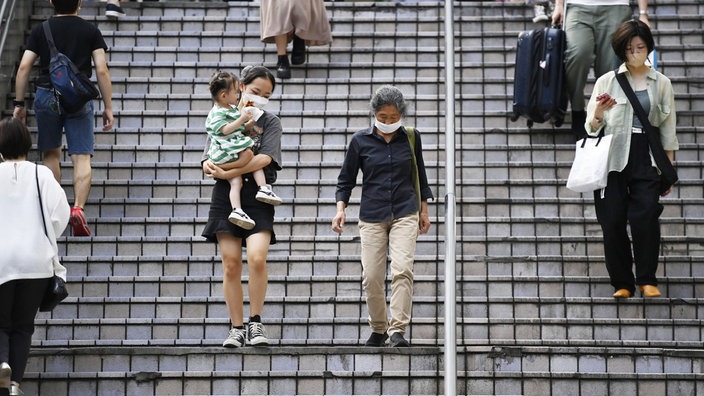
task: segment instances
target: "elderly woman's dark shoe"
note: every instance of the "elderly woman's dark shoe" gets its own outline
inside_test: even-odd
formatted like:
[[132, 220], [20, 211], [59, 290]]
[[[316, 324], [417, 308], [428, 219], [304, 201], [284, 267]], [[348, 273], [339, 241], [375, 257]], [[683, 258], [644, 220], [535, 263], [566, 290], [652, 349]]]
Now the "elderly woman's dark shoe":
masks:
[[384, 346], [386, 341], [389, 337], [387, 333], [378, 333], [372, 332], [365, 344], [365, 346], [372, 347], [382, 347]]

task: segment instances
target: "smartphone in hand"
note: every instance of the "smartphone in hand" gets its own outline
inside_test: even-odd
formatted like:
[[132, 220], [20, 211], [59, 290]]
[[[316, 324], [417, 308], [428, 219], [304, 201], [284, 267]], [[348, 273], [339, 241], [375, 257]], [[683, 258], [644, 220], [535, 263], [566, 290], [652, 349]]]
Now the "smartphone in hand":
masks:
[[603, 94], [599, 94], [596, 99], [598, 101], [596, 102], [604, 103], [610, 100], [611, 100], [611, 96], [607, 93], [601, 93]]

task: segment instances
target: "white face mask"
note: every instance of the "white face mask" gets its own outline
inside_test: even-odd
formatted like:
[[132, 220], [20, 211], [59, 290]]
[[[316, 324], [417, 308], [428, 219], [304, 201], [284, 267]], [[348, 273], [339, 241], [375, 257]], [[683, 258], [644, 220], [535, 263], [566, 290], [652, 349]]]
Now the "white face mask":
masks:
[[385, 134], [390, 134], [396, 132], [403, 124], [401, 119], [397, 122], [392, 124], [385, 124], [376, 119], [375, 118], [374, 126], [381, 132]]
[[269, 100], [269, 99], [264, 97], [252, 94], [247, 93], [243, 95], [243, 100], [245, 104], [245, 107], [249, 106], [253, 106], [259, 108], [261, 108], [267, 104], [268, 104]]

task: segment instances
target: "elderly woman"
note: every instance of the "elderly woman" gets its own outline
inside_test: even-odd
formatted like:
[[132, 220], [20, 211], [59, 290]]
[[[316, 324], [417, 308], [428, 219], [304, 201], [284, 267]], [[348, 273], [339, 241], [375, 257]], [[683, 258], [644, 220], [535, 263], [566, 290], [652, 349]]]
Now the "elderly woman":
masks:
[[[656, 297], [662, 295], [657, 286], [656, 274], [660, 245], [660, 232], [659, 217], [663, 209], [659, 202], [660, 190], [659, 172], [650, 149], [646, 132], [616, 78], [616, 74], [625, 74], [630, 85], [653, 126], [659, 128], [662, 146], [671, 162], [678, 147], [676, 132], [676, 117], [673, 88], [669, 79], [645, 64], [648, 53], [653, 50], [654, 42], [649, 26], [638, 20], [632, 20], [623, 23], [612, 35], [612, 48], [623, 63], [618, 70], [606, 73], [597, 80], [587, 108], [587, 121], [584, 125], [589, 135], [596, 136], [602, 131], [607, 135], [613, 135], [608, 161], [609, 172], [607, 186], [594, 192], [596, 215], [603, 231], [606, 264], [616, 298], [629, 298], [635, 293], [635, 286], [639, 285], [644, 297]], [[632, 251], [626, 224], [630, 224], [633, 246]], [[633, 271], [634, 259], [636, 270], [635, 278]], [[668, 195], [671, 188], [661, 194]]]
[[[413, 267], [417, 236], [428, 232], [430, 225], [427, 200], [433, 198], [426, 176], [420, 134], [412, 128], [404, 128], [402, 118], [406, 115], [407, 105], [400, 90], [395, 87], [386, 85], [378, 89], [369, 103], [374, 116], [374, 126], [355, 133], [350, 142], [338, 179], [336, 194], [337, 213], [332, 221], [332, 230], [341, 234], [346, 218], [345, 212], [360, 169], [363, 174], [359, 219], [364, 287], [369, 315], [369, 323], [372, 332], [365, 346], [381, 347], [391, 337], [390, 346], [406, 348], [409, 344], [404, 335], [411, 319], [413, 287]], [[391, 258], [390, 266], [392, 275], [390, 308], [391, 320], [387, 319], [385, 284], [388, 251]]]
[[61, 234], [68, 224], [70, 209], [65, 193], [48, 168], [26, 161], [28, 152], [32, 144], [29, 132], [20, 119], [13, 118], [0, 121], [0, 154], [3, 161], [0, 165], [0, 217], [4, 225], [0, 228], [0, 394], [21, 395], [20, 386], [29, 354], [35, 318], [43, 296], [54, 273], [65, 279], [66, 270], [58, 263], [57, 256], [56, 236]]

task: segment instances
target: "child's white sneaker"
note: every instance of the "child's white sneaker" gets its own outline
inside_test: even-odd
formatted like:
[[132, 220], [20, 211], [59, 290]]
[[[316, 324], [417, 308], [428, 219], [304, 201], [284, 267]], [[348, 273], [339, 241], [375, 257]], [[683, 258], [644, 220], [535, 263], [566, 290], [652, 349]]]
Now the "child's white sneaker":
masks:
[[244, 211], [236, 207], [231, 213], [228, 218], [231, 223], [240, 227], [246, 230], [252, 230], [256, 224]]
[[275, 206], [280, 204], [284, 201], [272, 191], [269, 186], [261, 186], [255, 197], [256, 200], [262, 202]]

